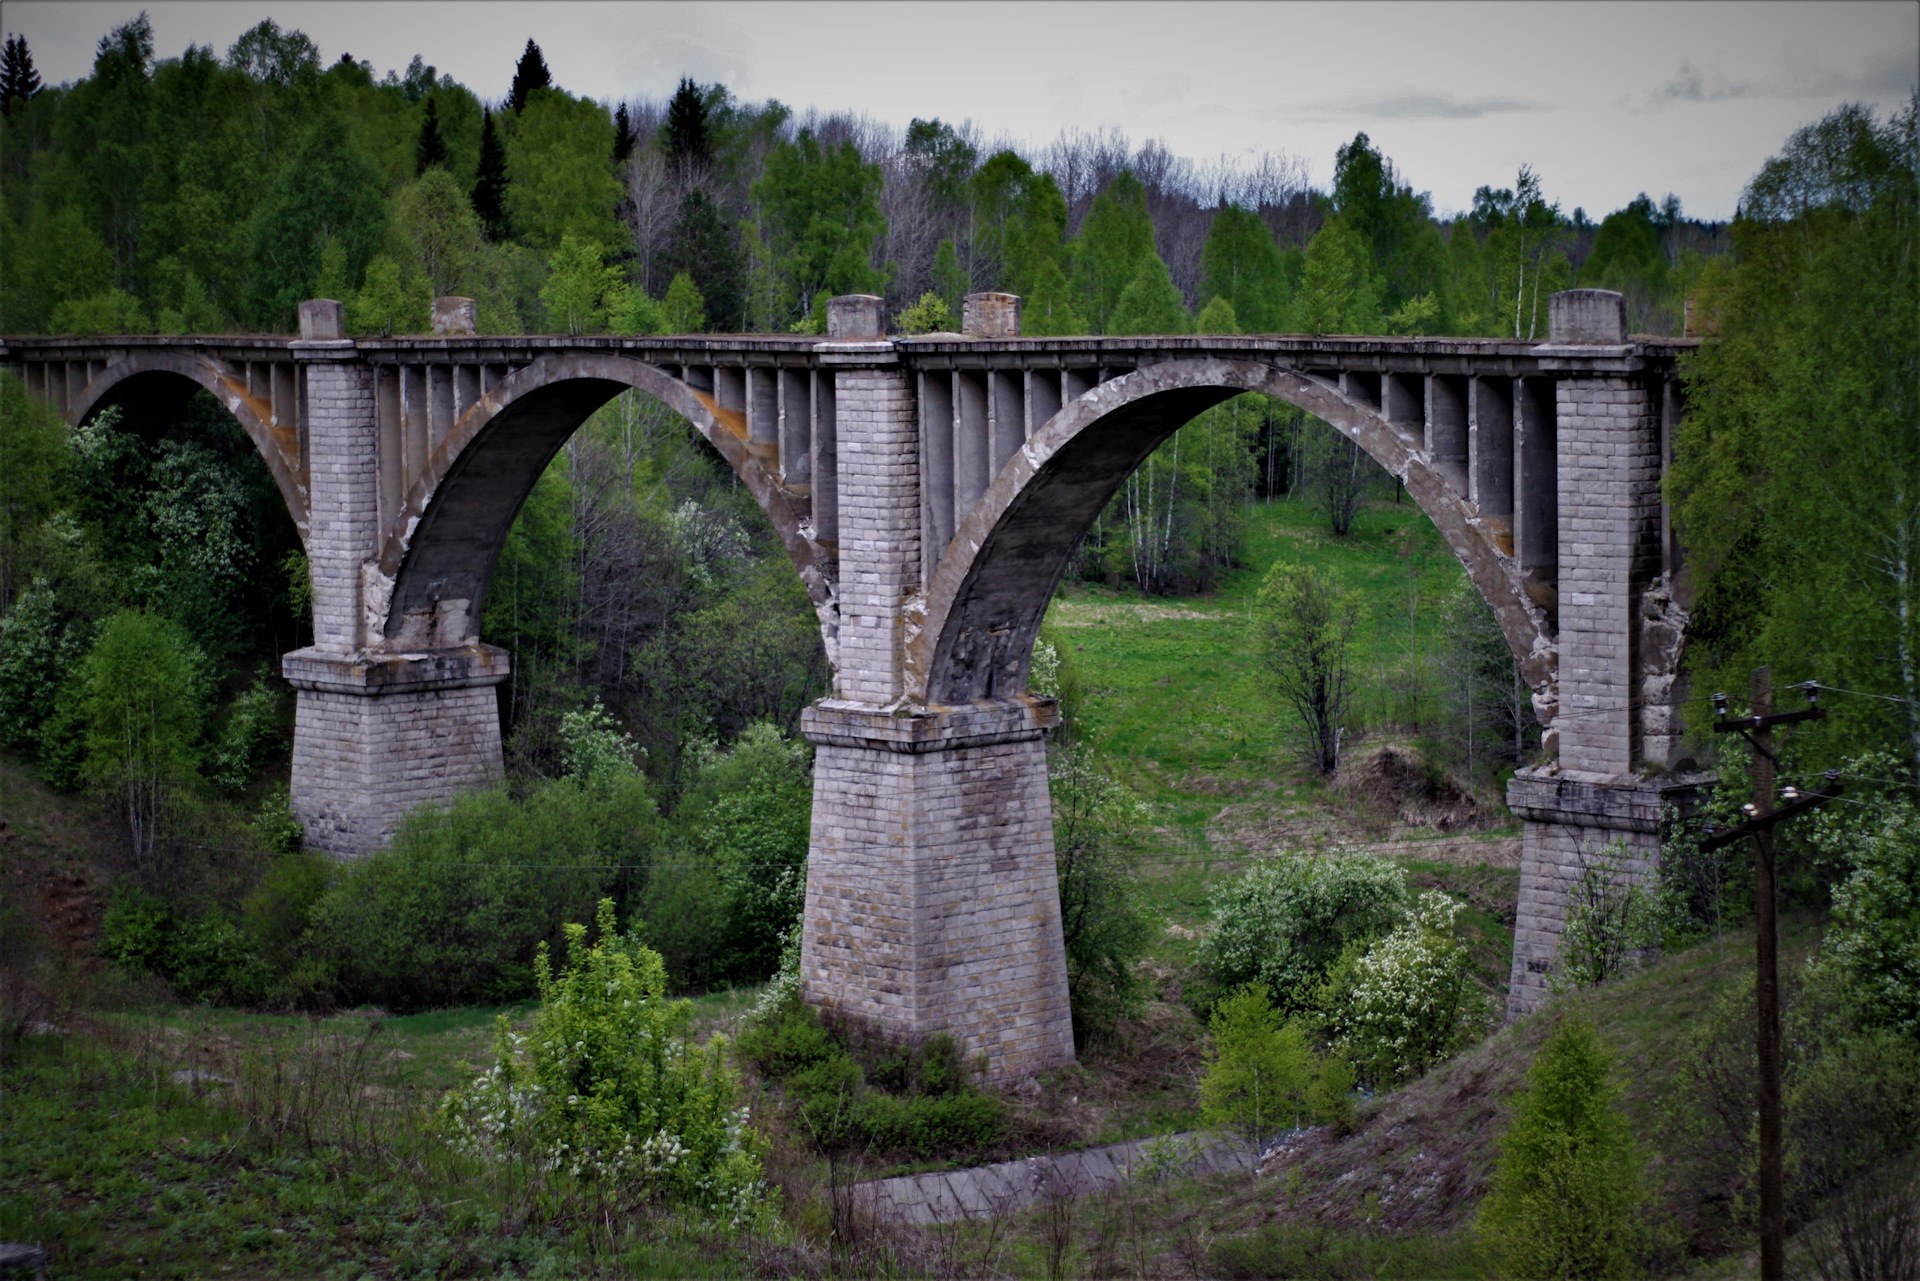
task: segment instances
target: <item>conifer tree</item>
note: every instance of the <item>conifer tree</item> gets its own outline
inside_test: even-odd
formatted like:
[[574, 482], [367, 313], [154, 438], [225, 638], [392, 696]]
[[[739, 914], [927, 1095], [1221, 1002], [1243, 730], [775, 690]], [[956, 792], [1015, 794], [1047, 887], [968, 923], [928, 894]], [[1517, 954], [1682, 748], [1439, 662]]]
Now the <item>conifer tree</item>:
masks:
[[616, 165], [623, 163], [630, 157], [635, 145], [636, 138], [627, 106], [623, 101], [618, 107], [615, 114], [615, 135], [612, 158]]
[[37, 95], [42, 87], [41, 79], [34, 66], [25, 36], [13, 35], [0, 48], [0, 112], [11, 115], [16, 98], [23, 103]]
[[1276, 332], [1284, 325], [1287, 287], [1279, 247], [1271, 231], [1257, 214], [1228, 203], [1215, 212], [1202, 253], [1200, 299], [1225, 299], [1248, 333]]
[[1114, 308], [1106, 332], [1130, 336], [1184, 334], [1191, 332], [1192, 320], [1166, 265], [1156, 253], [1149, 253], [1141, 260], [1133, 278], [1122, 292]]
[[953, 240], [949, 237], [941, 240], [937, 249], [932, 271], [934, 290], [953, 314], [959, 315], [962, 310], [965, 296], [969, 291], [969, 279], [960, 264]]
[[696, 172], [711, 164], [713, 149], [711, 110], [706, 96], [692, 79], [683, 77], [668, 104], [664, 123], [661, 128], [661, 150], [668, 160], [680, 173]]
[[534, 90], [550, 88], [552, 83], [551, 73], [536, 42], [530, 38], [516, 67], [507, 105], [516, 114], [525, 108], [530, 95]]
[[668, 272], [687, 275], [703, 301], [705, 318], [725, 332], [745, 328], [746, 269], [738, 236], [722, 215], [716, 201], [705, 191], [695, 186], [682, 198], [664, 263]]
[[1059, 337], [1082, 336], [1088, 333], [1087, 325], [1073, 305], [1072, 289], [1058, 261], [1050, 257], [1043, 259], [1031, 286], [1023, 300], [1021, 326], [1023, 335], [1035, 337], [1055, 336]]
[[1525, 1090], [1514, 1100], [1511, 1126], [1503, 1137], [1490, 1192], [1479, 1208], [1477, 1231], [1504, 1267], [1501, 1275], [1603, 1278], [1643, 1275], [1644, 1233], [1639, 1211], [1644, 1200], [1643, 1159], [1616, 1101], [1620, 1087], [1610, 1079], [1609, 1058], [1592, 1025], [1569, 1017], [1556, 1028], [1533, 1060]]
[[505, 213], [505, 197], [507, 186], [505, 153], [490, 109], [483, 111], [482, 130], [477, 175], [472, 194], [472, 205], [490, 241], [499, 242], [507, 238], [508, 228]]
[[1123, 171], [1093, 202], [1073, 247], [1073, 278], [1081, 311], [1094, 332], [1106, 332], [1122, 293], [1138, 274], [1143, 260], [1155, 254], [1153, 224], [1146, 206], [1144, 187], [1130, 171]]
[[439, 128], [436, 98], [427, 96], [422, 126], [416, 144], [416, 176], [425, 174], [428, 169], [436, 166], [445, 167], [448, 159], [447, 149]]

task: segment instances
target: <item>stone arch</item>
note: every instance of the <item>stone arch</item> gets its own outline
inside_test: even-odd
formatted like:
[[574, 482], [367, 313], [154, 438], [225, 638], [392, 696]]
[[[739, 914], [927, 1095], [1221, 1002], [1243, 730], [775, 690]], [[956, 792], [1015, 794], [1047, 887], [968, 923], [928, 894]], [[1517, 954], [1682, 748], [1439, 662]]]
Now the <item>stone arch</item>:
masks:
[[1206, 357], [1147, 365], [1101, 384], [1055, 414], [1009, 459], [959, 525], [928, 587], [924, 625], [909, 661], [918, 696], [937, 706], [1016, 696], [1025, 690], [1033, 641], [1070, 553], [1121, 484], [1159, 444], [1195, 415], [1244, 391], [1271, 394], [1327, 421], [1403, 481], [1409, 495], [1434, 524], [1492, 610], [1537, 699], [1551, 698], [1555, 652], [1546, 613], [1523, 591], [1523, 576], [1465, 499], [1433, 466], [1418, 441], [1393, 428], [1382, 415], [1316, 378], [1263, 362]]
[[304, 546], [308, 537], [309, 493], [300, 468], [300, 444], [295, 424], [276, 422], [270, 403], [249, 393], [244, 382], [213, 359], [186, 351], [153, 349], [140, 351], [111, 363], [92, 379], [68, 407], [68, 421], [78, 429], [111, 405], [140, 414], [181, 413], [196, 390], [207, 390], [236, 419], [265, 463], [285, 503]]
[[750, 445], [744, 416], [652, 365], [611, 351], [544, 355], [495, 384], [454, 424], [410, 485], [404, 501], [382, 538], [376, 595], [387, 594], [380, 631], [395, 648], [447, 648], [475, 643], [490, 577], [516, 514], [551, 459], [590, 415], [626, 389], [643, 390], [689, 421], [735, 471], [772, 523], [822, 619], [831, 654], [829, 559], [815, 541], [807, 502], [780, 486], [773, 471]]

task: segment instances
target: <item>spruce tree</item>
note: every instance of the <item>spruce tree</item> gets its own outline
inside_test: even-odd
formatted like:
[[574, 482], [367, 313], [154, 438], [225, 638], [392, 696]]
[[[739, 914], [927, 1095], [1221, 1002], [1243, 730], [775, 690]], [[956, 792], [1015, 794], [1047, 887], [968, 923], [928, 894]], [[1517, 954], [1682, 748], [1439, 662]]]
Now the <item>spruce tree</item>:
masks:
[[416, 176], [425, 174], [428, 169], [436, 166], [445, 167], [448, 159], [447, 149], [439, 128], [436, 98], [429, 96], [426, 101], [423, 123], [416, 143]]
[[696, 187], [683, 196], [666, 255], [665, 268], [672, 273], [687, 275], [704, 301], [705, 319], [724, 332], [745, 329], [746, 267], [738, 237], [709, 193]]
[[38, 94], [43, 84], [34, 66], [25, 36], [13, 35], [0, 48], [0, 112], [11, 115], [15, 99], [25, 102]]
[[713, 148], [711, 110], [706, 97], [694, 81], [683, 77], [668, 105], [661, 131], [661, 148], [668, 161], [682, 171], [703, 168], [711, 163]]
[[504, 151], [491, 110], [484, 110], [477, 175], [472, 194], [472, 204], [489, 240], [496, 242], [506, 239], [508, 232], [505, 210], [507, 180]]
[[623, 103], [618, 106], [615, 115], [615, 136], [612, 157], [616, 165], [629, 160], [635, 145], [636, 139], [627, 105]]
[[530, 38], [517, 65], [507, 103], [508, 108], [516, 113], [523, 110], [532, 91], [551, 87], [552, 81], [550, 71], [536, 42]]
[[1645, 1236], [1640, 1212], [1645, 1199], [1644, 1159], [1616, 1102], [1621, 1088], [1610, 1078], [1610, 1060], [1592, 1025], [1570, 1017], [1558, 1025], [1536, 1055], [1524, 1090], [1513, 1101], [1511, 1125], [1502, 1139], [1489, 1193], [1478, 1210], [1477, 1231], [1503, 1268], [1501, 1275], [1599, 1278], [1644, 1276]]

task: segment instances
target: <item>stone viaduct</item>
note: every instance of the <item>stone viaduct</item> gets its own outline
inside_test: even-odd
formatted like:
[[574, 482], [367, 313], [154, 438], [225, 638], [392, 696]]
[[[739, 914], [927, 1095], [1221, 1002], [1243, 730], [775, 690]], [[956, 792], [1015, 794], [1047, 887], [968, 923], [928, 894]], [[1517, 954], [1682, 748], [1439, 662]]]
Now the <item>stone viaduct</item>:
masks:
[[1548, 342], [1297, 336], [1021, 339], [1011, 295], [972, 295], [961, 334], [887, 339], [876, 297], [833, 299], [827, 338], [703, 336], [632, 339], [475, 336], [465, 300], [439, 300], [433, 338], [347, 339], [337, 302], [304, 303], [299, 337], [6, 338], [0, 358], [77, 426], [110, 405], [133, 417], [170, 412], [204, 388], [234, 414], [268, 463], [303, 538], [312, 568], [314, 645], [284, 656], [283, 673], [298, 692], [292, 800], [314, 846], [349, 856], [380, 846], [405, 810], [499, 778], [503, 764], [495, 690], [509, 664], [478, 632], [489, 576], [517, 510], [545, 465], [592, 412], [629, 387], [647, 392], [684, 416], [722, 455], [765, 509], [814, 601], [834, 675], [832, 694], [804, 712], [817, 770], [802, 961], [809, 1000], [896, 1037], [951, 1031], [1002, 1080], [1072, 1060], [1043, 741], [1057, 708], [1025, 690], [1033, 640], [1070, 551], [1130, 471], [1192, 416], [1243, 391], [1271, 394], [1332, 423], [1405, 483], [1490, 604], [1529, 684], [1545, 733], [1545, 763], [1515, 776], [1507, 800], [1525, 826], [1511, 1008], [1523, 1012], [1543, 994], [1571, 882], [1601, 843], [1623, 838], [1640, 872], [1655, 850], [1663, 794], [1683, 788], [1673, 685], [1686, 614], [1677, 593], [1677, 548], [1659, 486], [1679, 409], [1673, 361], [1688, 342], [1627, 337], [1619, 295], [1576, 290], [1553, 297]]

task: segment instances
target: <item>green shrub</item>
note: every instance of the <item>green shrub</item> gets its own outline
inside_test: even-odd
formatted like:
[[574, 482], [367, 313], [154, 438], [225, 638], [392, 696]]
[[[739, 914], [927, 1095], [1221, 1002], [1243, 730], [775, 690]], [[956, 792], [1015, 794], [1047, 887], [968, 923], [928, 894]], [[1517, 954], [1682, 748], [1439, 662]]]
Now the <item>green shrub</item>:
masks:
[[1386, 861], [1360, 852], [1315, 857], [1287, 853], [1259, 865], [1224, 888], [1215, 896], [1213, 929], [1202, 945], [1202, 958], [1213, 981], [1226, 990], [1257, 981], [1265, 984], [1276, 1007], [1284, 1014], [1307, 1010], [1328, 971], [1349, 945], [1368, 942], [1396, 927], [1404, 916], [1408, 894], [1403, 870]]
[[[1870, 808], [1851, 806], [1821, 814], [1815, 824], [1815, 847], [1843, 875], [1832, 892], [1832, 926], [1822, 943], [1824, 961], [1845, 976], [1872, 1022], [1920, 1040], [1920, 812], [1908, 795], [1887, 794]], [[1854, 762], [1849, 772], [1890, 777], [1896, 768], [1891, 758], [1883, 755]]]
[[1470, 1233], [1389, 1235], [1372, 1232], [1349, 1232], [1317, 1225], [1273, 1224], [1252, 1233], [1215, 1242], [1207, 1257], [1210, 1274], [1235, 1281], [1274, 1278], [1325, 1278], [1329, 1281], [1364, 1278], [1380, 1281], [1477, 1281], [1489, 1275], [1485, 1254]]
[[283, 691], [270, 685], [263, 673], [236, 697], [227, 712], [226, 721], [209, 756], [208, 776], [223, 788], [239, 791], [252, 781], [264, 760], [285, 741], [286, 701]]
[[1315, 1055], [1299, 1022], [1283, 1020], [1270, 1003], [1264, 985], [1251, 983], [1218, 1003], [1210, 1020], [1206, 1070], [1200, 1085], [1201, 1116], [1210, 1128], [1236, 1133], [1251, 1145], [1307, 1123], [1345, 1124], [1351, 1112], [1352, 1069], [1341, 1060]]
[[1639, 1216], [1645, 1199], [1643, 1158], [1615, 1101], [1620, 1088], [1609, 1079], [1609, 1060], [1591, 1023], [1566, 1018], [1554, 1030], [1535, 1057], [1524, 1089], [1514, 1098], [1511, 1123], [1501, 1142], [1490, 1191], [1478, 1210], [1477, 1230], [1507, 1276], [1585, 1279], [1640, 1276], [1648, 1236]]
[[923, 335], [930, 333], [954, 331], [957, 327], [950, 309], [945, 301], [936, 293], [930, 291], [923, 294], [916, 302], [897, 313], [894, 319], [896, 333], [908, 336]]
[[834, 1055], [845, 1056], [815, 1012], [796, 998], [768, 1017], [747, 1020], [735, 1043], [736, 1053], [762, 1073], [777, 1079], [786, 1079]]
[[156, 898], [139, 890], [116, 889], [103, 920], [99, 948], [101, 955], [129, 974], [157, 976], [166, 979], [185, 1000], [218, 1000], [234, 995], [252, 958], [246, 940], [230, 919], [214, 908], [191, 916], [174, 913]]
[[170, 914], [159, 900], [141, 891], [116, 887], [102, 920], [99, 948], [101, 956], [131, 975], [161, 974], [164, 970]]
[[[729, 748], [699, 760], [696, 775], [675, 816], [684, 847], [697, 851], [711, 866], [717, 882], [718, 916], [711, 941], [713, 976], [716, 981], [758, 981], [774, 973], [783, 941], [803, 910], [812, 795], [811, 756], [806, 744], [789, 740], [771, 723], [757, 722], [749, 726]], [[661, 914], [650, 906], [647, 919], [655, 921]]]
[[0, 744], [31, 749], [40, 746], [42, 728], [53, 714], [61, 685], [86, 652], [78, 629], [66, 623], [49, 582], [40, 577], [15, 599], [10, 610], [0, 620]]
[[293, 855], [302, 848], [304, 841], [304, 827], [292, 812], [289, 789], [283, 785], [269, 791], [261, 800], [247, 828], [247, 835], [260, 852], [271, 855]]
[[1005, 1135], [1005, 1107], [998, 1098], [979, 1091], [937, 1095], [895, 1095], [870, 1090], [860, 1097], [854, 1113], [854, 1127], [862, 1138], [878, 1149], [926, 1158], [982, 1149], [1000, 1142]]
[[1141, 997], [1134, 967], [1157, 932], [1140, 899], [1136, 867], [1143, 851], [1149, 820], [1144, 806], [1083, 749], [1063, 749], [1051, 754], [1049, 774], [1058, 888], [1072, 1018], [1077, 1041], [1112, 1026], [1115, 1020], [1138, 1009]]
[[1630, 856], [1624, 842], [1615, 840], [1584, 861], [1581, 877], [1568, 894], [1565, 920], [1549, 984], [1556, 993], [1594, 986], [1631, 970], [1660, 943], [1662, 924], [1658, 893], [1642, 883], [1629, 864]]
[[777, 1001], [750, 1014], [735, 1045], [737, 1054], [766, 1075], [784, 1081], [799, 1129], [820, 1150], [830, 1152], [857, 1146], [919, 1158], [975, 1151], [1000, 1143], [1008, 1128], [1005, 1102], [974, 1087], [958, 1044], [950, 1035], [936, 1034], [915, 1045], [881, 1045], [865, 1067], [800, 998], [797, 988], [787, 988]]
[[498, 1022], [495, 1066], [447, 1097], [442, 1107], [459, 1147], [489, 1163], [515, 1165], [527, 1174], [563, 1175], [586, 1182], [628, 1204], [654, 1203], [695, 1207], [735, 1230], [765, 1225], [773, 1212], [760, 1174], [764, 1140], [752, 1129], [720, 1037], [703, 1046], [689, 1045], [692, 1005], [665, 997], [665, 971], [659, 956], [634, 939], [617, 934], [612, 900], [602, 899], [596, 910], [596, 940], [589, 946], [584, 925], [566, 925], [566, 961], [555, 975], [543, 945], [535, 966], [541, 1000], [528, 1036], [516, 1036], [504, 1016]]
[[521, 999], [534, 989], [533, 959], [539, 946], [559, 940], [564, 922], [587, 915], [612, 878], [610, 864], [647, 866], [659, 837], [656, 811], [644, 780], [630, 776], [591, 787], [571, 778], [546, 782], [517, 802], [501, 788], [463, 795], [446, 811], [423, 810], [408, 816], [388, 849], [342, 867], [314, 909], [312, 934], [320, 954], [338, 974], [340, 996], [349, 1003], [372, 1002], [398, 1009]]
[[1350, 1060], [1364, 1084], [1388, 1089], [1417, 1075], [1471, 1041], [1486, 1023], [1489, 1004], [1473, 982], [1468, 951], [1455, 929], [1462, 904], [1441, 892], [1423, 893], [1410, 920], [1365, 947], [1351, 944], [1322, 987], [1319, 1003], [1334, 1050]]

